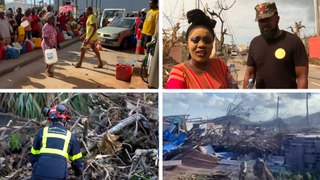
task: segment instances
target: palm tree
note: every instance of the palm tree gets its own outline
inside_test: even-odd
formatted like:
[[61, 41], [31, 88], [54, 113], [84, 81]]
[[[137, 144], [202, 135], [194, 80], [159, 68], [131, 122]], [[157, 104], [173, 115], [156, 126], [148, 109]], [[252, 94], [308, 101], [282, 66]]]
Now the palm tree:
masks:
[[79, 114], [88, 114], [90, 105], [94, 102], [94, 97], [98, 98], [98, 95], [92, 96], [92, 94], [63, 93], [0, 93], [0, 103], [1, 111], [17, 116], [28, 119], [33, 119], [39, 121], [44, 119], [42, 112], [43, 107], [50, 107], [54, 105], [54, 104], [65, 103], [75, 112]]

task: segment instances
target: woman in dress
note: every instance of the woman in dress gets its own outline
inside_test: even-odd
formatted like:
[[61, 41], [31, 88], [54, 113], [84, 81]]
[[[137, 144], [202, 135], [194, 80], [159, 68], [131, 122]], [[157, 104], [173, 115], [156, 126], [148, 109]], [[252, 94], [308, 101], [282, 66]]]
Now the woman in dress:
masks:
[[211, 53], [213, 49], [213, 45], [215, 37], [214, 29], [216, 21], [211, 19], [203, 13], [205, 12], [198, 9], [194, 9], [187, 12], [188, 23], [191, 23], [187, 30], [186, 35], [187, 43], [189, 54], [189, 60], [175, 66], [172, 68], [166, 87], [168, 89], [213, 89], [230, 88], [231, 83], [232, 79], [228, 78], [229, 72], [228, 68], [221, 59], [218, 58], [214, 59], [210, 58]]
[[[45, 16], [43, 18], [46, 22], [42, 29], [42, 38], [43, 38], [41, 46], [42, 48], [43, 53], [44, 53], [46, 49], [58, 48], [57, 47], [57, 31], [54, 25], [54, 14], [51, 12], [47, 12]], [[53, 65], [47, 65], [47, 67], [46, 72], [49, 77], [53, 77], [54, 76], [53, 71]]]

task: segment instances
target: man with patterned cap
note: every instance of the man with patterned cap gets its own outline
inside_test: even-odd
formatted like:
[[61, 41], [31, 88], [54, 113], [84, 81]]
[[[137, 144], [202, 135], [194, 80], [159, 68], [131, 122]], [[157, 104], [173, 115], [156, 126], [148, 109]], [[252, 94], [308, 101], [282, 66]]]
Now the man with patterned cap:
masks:
[[278, 25], [280, 19], [276, 5], [273, 1], [255, 5], [256, 17], [261, 34], [253, 39], [250, 44], [246, 72], [244, 78], [243, 88], [247, 88], [249, 79], [253, 79], [256, 83], [256, 88], [263, 88], [272, 89], [281, 88], [285, 89], [292, 88], [308, 88], [308, 59], [305, 48], [300, 38], [284, 30], [280, 30]]

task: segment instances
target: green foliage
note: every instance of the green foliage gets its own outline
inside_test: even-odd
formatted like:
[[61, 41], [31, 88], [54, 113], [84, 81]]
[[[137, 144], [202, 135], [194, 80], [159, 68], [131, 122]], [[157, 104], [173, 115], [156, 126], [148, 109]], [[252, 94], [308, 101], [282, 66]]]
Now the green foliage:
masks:
[[20, 134], [16, 132], [12, 134], [10, 140], [10, 148], [13, 152], [15, 150], [19, 150], [21, 149]]
[[74, 109], [80, 113], [81, 114], [88, 114], [89, 110], [88, 108], [90, 101], [90, 99], [88, 99], [88, 94], [82, 94], [75, 96], [71, 101], [70, 103]]
[[138, 174], [133, 174], [130, 178], [130, 180], [147, 180], [151, 178], [147, 178], [142, 176]]
[[43, 115], [41, 114], [41, 110], [45, 103], [46, 97], [47, 94], [41, 93], [1, 93], [0, 96], [1, 101], [0, 102], [0, 106], [8, 112], [18, 116], [30, 119], [42, 120], [43, 119]]
[[88, 94], [66, 93], [0, 93], [0, 107], [7, 112], [24, 118], [31, 119], [39, 120], [40, 121], [45, 119], [42, 113], [42, 107], [50, 107], [55, 104], [60, 103], [67, 99], [67, 103], [70, 103], [70, 106], [80, 113], [85, 115], [89, 112], [88, 107], [92, 99], [88, 98]]
[[[88, 116], [90, 112], [89, 110], [98, 110], [91, 108], [99, 106], [104, 109], [108, 109], [110, 104], [116, 104], [120, 103], [121, 98], [119, 98], [119, 94], [113, 94], [95, 93], [91, 94], [87, 93], [0, 93], [0, 105], [1, 109], [9, 113], [23, 118], [36, 120], [41, 121], [45, 119], [42, 113], [42, 109], [45, 107], [51, 107], [56, 104], [62, 103], [66, 103], [71, 109], [71, 113], [75, 113], [75, 111], [80, 115]], [[121, 103], [125, 103], [124, 101]]]
[[311, 172], [310, 174], [309, 172], [305, 174], [306, 179], [308, 180], [312, 180], [312, 177]]

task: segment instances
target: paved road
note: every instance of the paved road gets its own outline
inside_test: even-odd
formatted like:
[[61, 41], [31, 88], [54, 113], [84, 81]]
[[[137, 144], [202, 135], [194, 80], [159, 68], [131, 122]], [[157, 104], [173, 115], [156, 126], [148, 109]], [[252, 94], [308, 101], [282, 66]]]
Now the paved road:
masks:
[[[79, 49], [81, 41], [75, 43], [58, 51], [59, 62], [55, 66], [54, 70], [55, 76], [52, 78], [47, 76], [45, 72], [45, 64], [43, 58], [33, 60], [35, 61], [23, 67], [18, 67], [11, 72], [0, 76], [0, 88], [4, 89], [8, 88], [13, 89], [19, 89], [23, 88], [28, 89], [88, 89], [108, 88], [112, 89], [147, 88], [147, 84], [142, 81], [140, 77], [136, 76], [132, 77], [131, 83], [118, 80], [115, 77], [115, 68], [119, 58], [122, 58], [128, 60], [137, 58], [133, 51], [134, 50], [120, 51], [117, 49], [109, 49], [103, 48], [103, 51], [100, 52], [105, 66], [103, 69], [94, 68], [94, 65], [97, 65], [97, 61], [95, 57], [94, 52], [90, 51], [87, 53], [81, 68], [74, 68], [71, 64], [77, 62], [80, 55]], [[40, 49], [38, 53], [42, 53]], [[8, 61], [14, 61], [13, 59]]]
[[[308, 88], [311, 89], [320, 89], [320, 66], [310, 64], [309, 67], [309, 72], [308, 83], [309, 81]], [[236, 61], [231, 61], [233, 60], [228, 61], [228, 65], [229, 64], [233, 62], [236, 62], [236, 67], [238, 74], [238, 83], [240, 88], [242, 88], [243, 80], [244, 75], [246, 67], [244, 64], [245, 60], [246, 62], [246, 57], [242, 58], [244, 57], [237, 56], [236, 59]]]

